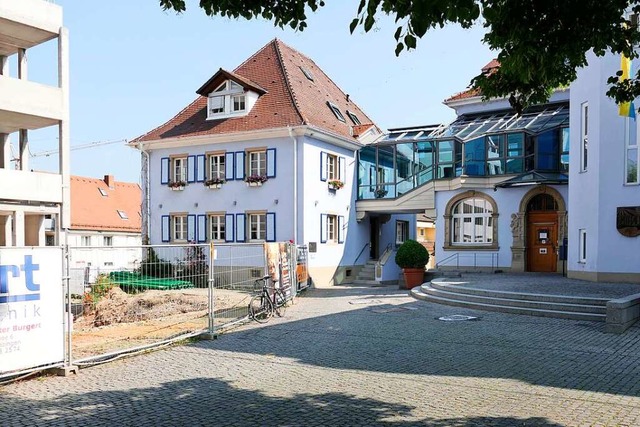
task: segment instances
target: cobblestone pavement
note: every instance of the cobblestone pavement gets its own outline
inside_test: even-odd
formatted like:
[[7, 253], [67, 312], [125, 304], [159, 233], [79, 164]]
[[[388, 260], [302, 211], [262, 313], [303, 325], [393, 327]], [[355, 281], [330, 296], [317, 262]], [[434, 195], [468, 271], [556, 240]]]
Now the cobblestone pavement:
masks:
[[[640, 327], [633, 327], [624, 335], [604, 335], [602, 323], [540, 318], [467, 310], [412, 300], [405, 291], [384, 288], [340, 288], [311, 290], [297, 300], [284, 319], [274, 319], [267, 325], [248, 324], [211, 341], [201, 341], [81, 370], [78, 376], [33, 379], [0, 388], [0, 426], [44, 425], [61, 426], [189, 426], [194, 425], [325, 426], [416, 425], [439, 426], [636, 426], [640, 425]], [[444, 322], [435, 318], [451, 314], [479, 315], [478, 321]]]

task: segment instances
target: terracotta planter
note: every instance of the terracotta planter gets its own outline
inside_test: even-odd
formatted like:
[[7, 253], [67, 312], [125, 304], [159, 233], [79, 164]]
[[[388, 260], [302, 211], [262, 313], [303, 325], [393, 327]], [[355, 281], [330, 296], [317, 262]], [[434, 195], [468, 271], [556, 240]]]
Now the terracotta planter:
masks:
[[404, 268], [403, 270], [405, 281], [406, 289], [411, 289], [422, 284], [424, 279], [424, 268]]

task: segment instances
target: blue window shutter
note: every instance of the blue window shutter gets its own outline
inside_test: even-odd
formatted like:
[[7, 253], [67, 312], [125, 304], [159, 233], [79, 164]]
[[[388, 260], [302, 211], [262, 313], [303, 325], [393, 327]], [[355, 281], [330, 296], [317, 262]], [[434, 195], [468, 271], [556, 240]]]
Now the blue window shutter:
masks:
[[266, 170], [267, 174], [267, 178], [274, 178], [276, 175], [276, 150], [275, 148], [271, 148], [266, 150], [266, 154], [267, 168]]
[[234, 214], [225, 214], [225, 241], [228, 242], [233, 242], [234, 240]]
[[344, 157], [339, 157], [339, 178], [342, 182], [346, 184], [346, 158]]
[[266, 241], [269, 242], [275, 242], [276, 240], [276, 214], [274, 213], [267, 213], [266, 216]]
[[162, 242], [169, 242], [170, 240], [170, 216], [168, 215], [162, 215], [161, 220], [161, 238]]
[[206, 159], [205, 155], [198, 155], [197, 157], [196, 168], [196, 181], [199, 182], [204, 182], [206, 179]]
[[191, 183], [195, 182], [196, 176], [196, 157], [195, 155], [191, 155], [187, 157], [187, 183]]
[[327, 214], [321, 214], [320, 217], [320, 243], [326, 243], [327, 241]]
[[240, 214], [236, 214], [236, 242], [246, 242], [246, 233], [245, 214], [241, 213]]
[[195, 242], [196, 238], [196, 215], [187, 215], [187, 240], [190, 242]]
[[197, 218], [197, 234], [198, 238], [197, 239], [198, 243], [201, 243], [206, 242], [207, 238], [207, 219], [206, 215], [198, 215]]
[[320, 155], [320, 177], [321, 181], [327, 181], [327, 168], [326, 170], [327, 164], [327, 155], [329, 155], [325, 152], [321, 152]]
[[344, 243], [346, 230], [345, 227], [345, 217], [343, 216], [338, 216], [338, 243]]
[[235, 179], [238, 180], [243, 180], [245, 177], [245, 152], [241, 151], [235, 153]]
[[228, 180], [234, 180], [234, 165], [235, 167], [234, 153], [232, 152], [227, 152], [225, 155], [225, 179]]
[[162, 158], [161, 159], [161, 184], [168, 184], [169, 180], [170, 159], [168, 157], [164, 157]]

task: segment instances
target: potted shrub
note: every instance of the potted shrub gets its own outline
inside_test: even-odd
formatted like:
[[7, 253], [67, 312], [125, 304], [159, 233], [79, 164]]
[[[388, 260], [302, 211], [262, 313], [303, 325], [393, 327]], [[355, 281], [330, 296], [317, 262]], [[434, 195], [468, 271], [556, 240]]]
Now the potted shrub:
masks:
[[212, 189], [218, 189], [226, 182], [225, 179], [219, 177], [215, 177], [204, 181], [204, 185], [209, 188]]
[[328, 182], [328, 186], [330, 190], [338, 190], [344, 187], [344, 183], [342, 181], [335, 179], [337, 180], [329, 180]]
[[397, 265], [403, 269], [405, 280], [406, 288], [410, 289], [423, 283], [425, 267], [429, 259], [429, 255], [425, 247], [421, 244], [414, 240], [408, 239], [398, 249], [395, 256], [395, 261]]
[[250, 175], [245, 178], [245, 182], [247, 183], [247, 186], [260, 186], [265, 182], [267, 181], [267, 177], [263, 175]]

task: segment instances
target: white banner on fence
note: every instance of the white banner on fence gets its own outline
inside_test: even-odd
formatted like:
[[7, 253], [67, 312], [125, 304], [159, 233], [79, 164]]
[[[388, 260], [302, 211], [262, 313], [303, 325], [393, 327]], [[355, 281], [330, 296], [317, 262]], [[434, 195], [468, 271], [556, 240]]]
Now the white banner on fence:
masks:
[[14, 371], [64, 361], [64, 328], [63, 324], [64, 310], [62, 298], [62, 260], [60, 248], [29, 248], [27, 249], [10, 249], [0, 250], [0, 373]]

